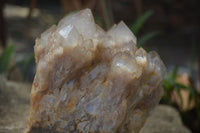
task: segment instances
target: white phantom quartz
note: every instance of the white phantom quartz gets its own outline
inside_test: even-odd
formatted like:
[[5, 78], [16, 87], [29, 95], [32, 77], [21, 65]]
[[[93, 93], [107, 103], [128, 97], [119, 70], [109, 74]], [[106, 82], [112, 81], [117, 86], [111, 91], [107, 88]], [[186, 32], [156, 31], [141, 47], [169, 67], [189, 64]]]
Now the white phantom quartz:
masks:
[[115, 25], [107, 32], [95, 24], [93, 16], [90, 9], [85, 9], [71, 15], [67, 16], [60, 21], [58, 25], [54, 25], [48, 30], [41, 34], [41, 37], [36, 39], [35, 50], [35, 57], [37, 66], [36, 73], [32, 87], [31, 96], [31, 105], [27, 133], [64, 133], [68, 132], [87, 133], [91, 132], [108, 133], [138, 133], [150, 113], [159, 102], [162, 95], [162, 81], [165, 71], [165, 66], [156, 52], [151, 52], [147, 53], [144, 49], [136, 47], [137, 39], [123, 21]]

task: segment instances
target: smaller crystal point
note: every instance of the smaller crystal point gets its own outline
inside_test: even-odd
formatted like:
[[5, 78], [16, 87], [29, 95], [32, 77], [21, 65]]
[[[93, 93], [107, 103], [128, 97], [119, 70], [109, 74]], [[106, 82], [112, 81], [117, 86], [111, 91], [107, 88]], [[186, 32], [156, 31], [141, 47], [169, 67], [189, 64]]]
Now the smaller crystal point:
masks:
[[122, 20], [119, 24], [113, 26], [107, 33], [107, 35], [112, 37], [115, 42], [116, 45], [121, 45], [125, 43], [129, 43], [127, 42], [133, 41], [135, 45], [136, 43], [136, 38], [132, 32], [131, 31]]
[[89, 9], [85, 9], [62, 19], [57, 26], [53, 26], [42, 34], [41, 37], [36, 39], [36, 43], [34, 48], [37, 67], [35, 76], [31, 92], [30, 112], [27, 133], [60, 133], [73, 132], [84, 133], [88, 132], [111, 133], [138, 133], [150, 113], [159, 102], [162, 95], [162, 88], [161, 84], [165, 71], [165, 67], [159, 56], [154, 52], [147, 53], [144, 49], [136, 47], [136, 38], [127, 26], [122, 22], [114, 26], [107, 32], [95, 24], [91, 11]]
[[59, 36], [58, 39], [60, 36], [61, 44], [64, 46], [70, 48], [74, 48], [80, 43], [82, 43], [82, 38], [79, 33], [77, 29], [72, 25], [66, 25], [68, 26], [59, 27], [57, 31], [58, 32], [57, 35]]
[[94, 35], [96, 31], [96, 27], [93, 17], [92, 13], [90, 9], [85, 9], [77, 13], [71, 15], [64, 18], [59, 22], [58, 27], [62, 27], [64, 25], [68, 26], [69, 25], [73, 25], [85, 39], [93, 39], [93, 35]]

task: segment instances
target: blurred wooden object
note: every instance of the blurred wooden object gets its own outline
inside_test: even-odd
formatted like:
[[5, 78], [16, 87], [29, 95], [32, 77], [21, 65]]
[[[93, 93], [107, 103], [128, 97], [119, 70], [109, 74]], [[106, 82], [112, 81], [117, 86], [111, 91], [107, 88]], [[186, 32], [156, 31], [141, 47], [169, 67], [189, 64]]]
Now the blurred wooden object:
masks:
[[29, 12], [27, 18], [27, 28], [26, 37], [30, 37], [31, 33], [32, 20], [31, 19], [33, 10], [35, 7], [37, 3], [37, 0], [31, 0], [30, 7], [29, 8]]
[[[66, 13], [67, 13], [74, 10], [73, 1], [71, 0], [61, 0], [61, 5], [63, 6], [65, 14]], [[76, 1], [78, 0], [73, 0]]]
[[198, 91], [200, 94], [200, 45], [198, 45], [198, 52], [199, 50], [198, 55]]
[[[180, 92], [180, 94], [182, 98], [182, 104], [181, 101], [179, 94], [178, 95], [177, 91], [173, 91], [172, 96], [171, 98], [173, 102], [175, 102], [182, 111], [187, 111], [193, 109], [195, 105], [195, 102], [193, 98], [190, 103], [189, 100], [190, 102], [189, 98], [190, 92], [187, 90], [181, 89]], [[189, 79], [189, 75], [186, 73], [182, 73], [184, 74], [179, 75], [176, 80], [177, 82], [186, 86], [192, 85], [191, 84]]]
[[142, 0], [135, 0], [133, 1], [135, 6], [137, 17], [140, 17], [142, 14]]
[[5, 25], [3, 12], [4, 0], [0, 0], [0, 45], [1, 43], [4, 48], [6, 45], [6, 36]]
[[97, 0], [61, 0], [61, 3], [65, 11], [65, 13], [68, 13], [75, 10], [80, 10], [86, 8], [88, 8], [93, 9], [97, 2]]

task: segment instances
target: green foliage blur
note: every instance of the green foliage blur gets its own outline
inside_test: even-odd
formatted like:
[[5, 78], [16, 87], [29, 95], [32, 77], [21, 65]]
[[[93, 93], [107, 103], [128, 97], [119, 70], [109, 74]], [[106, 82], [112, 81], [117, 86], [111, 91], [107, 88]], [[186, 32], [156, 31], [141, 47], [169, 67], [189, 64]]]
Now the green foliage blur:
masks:
[[[138, 35], [139, 32], [144, 25], [147, 20], [153, 15], [153, 11], [151, 10], [147, 11], [143, 14], [143, 15], [138, 18], [137, 19], [130, 27], [132, 31], [135, 35]], [[137, 46], [140, 47], [153, 38], [161, 34], [161, 32], [159, 31], [153, 31], [148, 33], [147, 33], [138, 39]]]
[[[177, 67], [171, 72], [173, 73], [166, 73], [165, 78], [164, 76], [163, 82], [164, 94], [161, 100], [162, 105], [163, 104], [167, 104], [176, 107], [180, 113], [183, 121], [187, 127], [188, 126], [194, 132], [198, 132], [200, 128], [200, 95], [197, 90], [197, 89], [193, 87], [190, 85], [184, 85], [176, 81], [176, 80], [178, 76], [178, 69]], [[189, 95], [188, 104], [187, 106], [189, 107], [193, 100], [194, 104], [194, 106], [192, 109], [185, 111], [178, 107], [176, 103], [173, 102], [171, 98], [173, 93], [175, 92], [177, 93], [181, 103], [181, 107], [183, 107], [183, 98], [181, 94], [181, 90], [185, 90], [187, 91]]]
[[7, 45], [0, 56], [0, 74], [1, 74], [5, 72], [8, 70], [9, 64], [13, 55], [15, 50], [14, 49], [14, 45]]
[[15, 49], [13, 44], [11, 45], [7, 45], [2, 52], [0, 56], [0, 74], [6, 74], [4, 73], [8, 74], [12, 72], [13, 70], [21, 65], [22, 67], [22, 72], [25, 79], [25, 73], [26, 75], [28, 68], [27, 70], [29, 63], [30, 65], [30, 62], [34, 60], [34, 54], [31, 54], [27, 56], [23, 59], [19, 61], [11, 63], [12, 58], [15, 52]]

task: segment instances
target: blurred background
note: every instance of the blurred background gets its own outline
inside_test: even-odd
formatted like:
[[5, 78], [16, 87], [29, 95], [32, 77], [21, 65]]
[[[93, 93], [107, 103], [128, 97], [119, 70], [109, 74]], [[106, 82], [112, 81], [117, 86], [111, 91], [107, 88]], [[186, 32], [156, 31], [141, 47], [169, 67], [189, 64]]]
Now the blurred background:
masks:
[[52, 25], [57, 23], [63, 17], [69, 14], [85, 8], [89, 8], [92, 9], [95, 21], [106, 30], [110, 28], [114, 24], [123, 20], [137, 37], [138, 39], [138, 47], [141, 46], [148, 51], [154, 50], [158, 52], [167, 67], [167, 72], [163, 82], [164, 94], [160, 104], [167, 104], [176, 108], [179, 112], [185, 125], [193, 132], [196, 133], [200, 132], [200, 74], [199, 70], [200, 64], [200, 0], [156, 0], [152, 1], [146, 0], [0, 0], [0, 83], [0, 88], [3, 86], [4, 82], [11, 81], [28, 83], [32, 83], [35, 74], [34, 47], [36, 37], [40, 37], [41, 33]]

